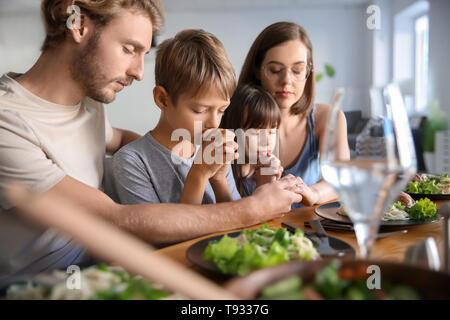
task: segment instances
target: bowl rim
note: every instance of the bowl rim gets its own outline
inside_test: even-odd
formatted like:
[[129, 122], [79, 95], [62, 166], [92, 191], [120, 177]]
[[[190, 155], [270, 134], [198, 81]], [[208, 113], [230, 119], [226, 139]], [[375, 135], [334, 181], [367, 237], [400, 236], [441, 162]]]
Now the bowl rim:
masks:
[[[304, 261], [294, 261], [262, 269], [256, 270], [246, 275], [235, 277], [224, 284], [225, 288], [242, 298], [249, 300], [256, 299], [263, 288], [278, 281], [289, 278], [289, 277], [302, 274], [302, 278], [310, 279], [318, 271], [329, 265], [333, 260], [337, 260], [341, 263], [340, 268], [349, 268], [353, 269], [377, 265], [382, 270], [386, 268], [392, 272], [399, 269], [406, 275], [419, 274], [429, 281], [434, 280], [436, 284], [443, 286], [448, 285], [448, 295], [445, 299], [450, 299], [450, 274], [440, 271], [434, 271], [421, 266], [392, 261], [365, 259], [332, 259], [332, 258], [306, 262]], [[398, 282], [411, 286], [420, 291], [417, 287], [412, 284], [399, 281]], [[414, 276], [414, 281], [419, 281]], [[367, 277], [371, 277], [368, 272]], [[398, 281], [393, 280], [394, 283]]]

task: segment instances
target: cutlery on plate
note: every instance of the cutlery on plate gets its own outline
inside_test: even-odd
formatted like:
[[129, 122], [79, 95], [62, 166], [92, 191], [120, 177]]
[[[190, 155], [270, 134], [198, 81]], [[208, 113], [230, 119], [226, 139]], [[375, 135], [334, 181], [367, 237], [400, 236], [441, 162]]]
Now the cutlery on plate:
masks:
[[345, 253], [334, 249], [330, 246], [329, 242], [329, 238], [327, 234], [320, 221], [321, 220], [310, 220], [309, 222], [315, 232], [321, 241], [322, 243], [322, 254], [327, 255], [336, 255], [341, 256], [345, 254]]
[[376, 240], [387, 237], [401, 234], [405, 234], [409, 231], [405, 229], [403, 230], [401, 230], [389, 232], [378, 233], [376, 236]]
[[[350, 231], [354, 231], [353, 225], [339, 223], [335, 223], [331, 221], [325, 220], [321, 220], [320, 222], [325, 230]], [[404, 230], [400, 230], [389, 232], [381, 232], [377, 233], [376, 240], [384, 238], [391, 236], [402, 234], [405, 234], [409, 231], [405, 229]], [[305, 221], [307, 222], [304, 222], [305, 227], [311, 227], [309, 221]]]
[[292, 233], [295, 233], [296, 229], [298, 229], [302, 230], [307, 237], [317, 237], [317, 235], [315, 233], [307, 231], [302, 229], [297, 225], [295, 223], [289, 222], [283, 222], [282, 221], [281, 226], [285, 228]]
[[[331, 222], [333, 221], [322, 220], [321, 223], [324, 229], [334, 230], [345, 231], [354, 231], [353, 226], [354, 225], [349, 224], [337, 223]], [[305, 227], [312, 228], [308, 220], [304, 224]]]

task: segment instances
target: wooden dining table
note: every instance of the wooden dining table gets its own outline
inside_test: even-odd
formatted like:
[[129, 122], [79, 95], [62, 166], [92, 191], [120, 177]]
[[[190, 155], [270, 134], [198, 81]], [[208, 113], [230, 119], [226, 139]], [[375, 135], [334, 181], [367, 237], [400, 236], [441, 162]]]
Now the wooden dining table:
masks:
[[[429, 237], [434, 238], [441, 254], [442, 267], [443, 265], [443, 220], [435, 222], [419, 225], [400, 228], [391, 228], [387, 229], [383, 228], [380, 232], [387, 232], [402, 229], [407, 229], [408, 233], [399, 234], [390, 236], [376, 240], [373, 246], [370, 257], [371, 260], [379, 260], [395, 262], [403, 262], [406, 250], [411, 246], [420, 242]], [[197, 271], [202, 271], [197, 268], [187, 259], [186, 254], [187, 249], [195, 243], [203, 239], [227, 233], [239, 231], [243, 230], [244, 228], [210, 234], [166, 247], [158, 250], [159, 254], [169, 257], [187, 267]], [[304, 230], [312, 231], [305, 227], [303, 222], [315, 219], [321, 219], [315, 212], [315, 207], [304, 207], [293, 210], [287, 213], [282, 217], [266, 222], [272, 228], [281, 227], [281, 223], [286, 221], [295, 223]], [[344, 241], [354, 248], [359, 258], [359, 250], [354, 231], [332, 231], [326, 230], [328, 235]], [[258, 224], [244, 229], [255, 229], [260, 228], [263, 224]], [[441, 207], [447, 201], [436, 201], [437, 208]]]

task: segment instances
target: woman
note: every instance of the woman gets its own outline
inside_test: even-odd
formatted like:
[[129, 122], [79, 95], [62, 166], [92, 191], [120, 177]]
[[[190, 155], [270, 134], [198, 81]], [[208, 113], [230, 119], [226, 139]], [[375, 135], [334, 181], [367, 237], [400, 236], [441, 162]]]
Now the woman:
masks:
[[[302, 204], [309, 206], [331, 200], [336, 198], [334, 191], [321, 177], [319, 162], [319, 152], [324, 146], [324, 138], [328, 115], [331, 110], [331, 106], [323, 104], [314, 104], [315, 82], [312, 44], [305, 30], [297, 24], [288, 22], [280, 22], [271, 25], [262, 31], [252, 45], [244, 63], [239, 79], [239, 84], [251, 84], [260, 85], [272, 95], [276, 101], [281, 113], [281, 121], [279, 129], [279, 158], [284, 169], [283, 175], [292, 174], [302, 178], [303, 182], [301, 186], [303, 198]], [[341, 158], [346, 159], [350, 158], [346, 129], [346, 122], [344, 114], [340, 111], [338, 120], [342, 123], [337, 146]]]

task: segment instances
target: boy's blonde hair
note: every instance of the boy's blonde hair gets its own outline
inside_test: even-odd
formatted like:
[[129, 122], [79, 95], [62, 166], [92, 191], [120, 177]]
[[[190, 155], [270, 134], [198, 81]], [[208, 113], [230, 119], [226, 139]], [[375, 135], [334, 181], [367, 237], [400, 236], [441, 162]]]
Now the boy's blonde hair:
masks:
[[74, 5], [80, 8], [80, 14], [85, 14], [95, 23], [96, 27], [101, 28], [105, 26], [119, 13], [121, 9], [135, 9], [148, 15], [152, 23], [153, 33], [157, 34], [160, 30], [164, 22], [164, 10], [160, 0], [43, 0], [41, 4], [41, 12], [46, 31], [46, 37], [42, 48], [43, 52], [47, 49], [55, 47], [63, 41], [69, 29], [67, 28], [66, 23], [72, 13], [67, 12], [69, 6]]
[[168, 93], [173, 103], [176, 104], [178, 97], [183, 93], [188, 92], [194, 96], [212, 88], [217, 88], [221, 93], [224, 99], [230, 99], [236, 87], [236, 78], [234, 70], [230, 62], [227, 57], [223, 44], [212, 34], [203, 30], [197, 29], [188, 29], [178, 33], [174, 38], [167, 39], [158, 46], [156, 57], [155, 70], [155, 82], [157, 86], [162, 86]]

